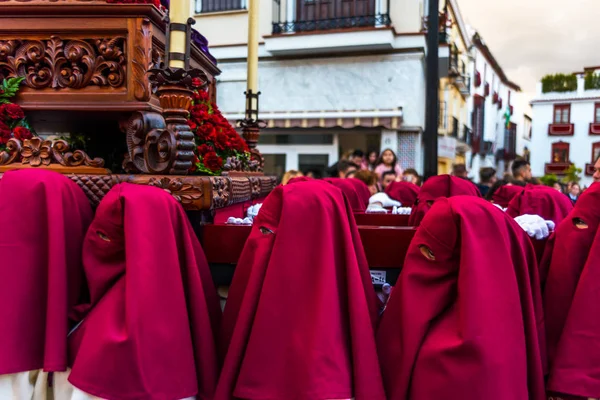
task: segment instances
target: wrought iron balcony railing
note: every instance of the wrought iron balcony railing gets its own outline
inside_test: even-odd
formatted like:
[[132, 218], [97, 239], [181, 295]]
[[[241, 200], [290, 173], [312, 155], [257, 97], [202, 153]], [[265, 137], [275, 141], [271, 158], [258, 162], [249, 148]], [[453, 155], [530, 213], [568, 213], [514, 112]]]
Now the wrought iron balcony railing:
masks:
[[[273, 0], [274, 9], [273, 34], [286, 34], [300, 32], [339, 30], [368, 27], [382, 27], [392, 25], [389, 13], [390, 5], [390, 0], [279, 0]], [[287, 3], [293, 1], [291, 8]], [[294, 11], [290, 14], [290, 9]]]

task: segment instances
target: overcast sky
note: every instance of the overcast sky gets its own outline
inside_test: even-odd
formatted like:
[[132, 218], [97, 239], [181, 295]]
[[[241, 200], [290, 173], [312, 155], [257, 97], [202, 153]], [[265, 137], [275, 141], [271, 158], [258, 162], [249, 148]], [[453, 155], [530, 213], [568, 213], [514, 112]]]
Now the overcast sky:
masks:
[[462, 15], [468, 24], [478, 31], [510, 79], [521, 86], [524, 92], [535, 92], [536, 84], [544, 74], [551, 73], [580, 71], [585, 66], [600, 66], [600, 0], [458, 0]]

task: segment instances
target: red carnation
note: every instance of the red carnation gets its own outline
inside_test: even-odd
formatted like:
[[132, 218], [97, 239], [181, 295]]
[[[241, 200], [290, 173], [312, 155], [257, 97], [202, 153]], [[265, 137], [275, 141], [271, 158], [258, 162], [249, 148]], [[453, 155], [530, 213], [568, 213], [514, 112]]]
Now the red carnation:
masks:
[[192, 107], [190, 111], [192, 118], [198, 122], [209, 120], [210, 116], [208, 113], [208, 106], [205, 104], [197, 104]]
[[195, 92], [198, 94], [196, 95], [199, 101], [208, 101], [209, 99], [209, 93], [203, 90], [199, 90]]
[[14, 137], [19, 140], [23, 141], [27, 139], [31, 139], [33, 136], [30, 130], [24, 127], [19, 126], [19, 127], [14, 128], [13, 133]]
[[222, 167], [222, 158], [218, 156], [215, 152], [210, 152], [205, 154], [203, 158], [204, 164], [207, 168], [214, 172], [220, 170]]
[[188, 119], [187, 121], [188, 127], [189, 125], [190, 130], [195, 131], [197, 128], [198, 127], [196, 123]]
[[192, 86], [197, 88], [201, 87], [203, 82], [202, 81], [201, 79], [196, 77], [197, 78], [192, 78]]
[[0, 145], [5, 145], [11, 137], [11, 132], [9, 128], [6, 124], [0, 120]]
[[210, 152], [213, 152], [214, 154], [214, 150], [211, 146], [204, 144], [197, 147], [199, 156], [200, 155], [204, 155]]
[[214, 143], [216, 148], [220, 150], [224, 150], [231, 147], [231, 144], [226, 134], [221, 133], [216, 136]]
[[7, 104], [5, 104], [1, 106], [1, 110], [0, 114], [5, 114], [9, 119], [16, 120], [24, 118], [24, 113], [22, 109], [19, 105], [11, 103]]
[[206, 141], [213, 141], [216, 139], [217, 133], [214, 126], [211, 124], [206, 122], [201, 125], [197, 128], [196, 135], [202, 139]]

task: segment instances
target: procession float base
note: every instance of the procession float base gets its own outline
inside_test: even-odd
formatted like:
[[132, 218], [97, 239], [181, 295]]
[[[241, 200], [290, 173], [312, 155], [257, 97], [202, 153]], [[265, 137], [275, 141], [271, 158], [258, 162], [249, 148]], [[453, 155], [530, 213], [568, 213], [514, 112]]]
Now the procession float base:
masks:
[[[212, 210], [265, 197], [276, 186], [275, 178], [262, 175], [262, 158], [255, 148], [258, 138], [258, 130], [246, 129], [244, 135], [249, 147], [243, 155], [249, 159], [240, 159], [239, 153], [213, 154], [213, 159], [223, 160], [220, 169], [212, 174], [198, 174], [197, 167], [203, 156], [196, 150], [200, 146], [198, 133], [190, 127], [190, 110], [198, 101], [199, 90], [212, 113], [216, 111], [216, 77], [220, 72], [208, 50], [205, 39], [195, 41], [189, 20], [184, 69], [172, 69], [164, 62], [169, 53], [169, 23], [166, 10], [153, 4], [117, 4], [125, 1], [85, 0], [0, 0], [0, 82], [19, 79], [14, 95], [10, 98], [4, 93], [5, 100], [19, 106], [26, 115], [0, 121], [0, 128], [7, 127], [10, 139], [0, 137], [0, 174], [14, 169], [33, 168], [52, 170], [68, 176], [83, 189], [93, 205], [97, 205], [112, 186], [124, 182], [154, 186], [169, 192], [188, 210]], [[74, 147], [74, 136], [85, 138], [87, 146]], [[16, 125], [27, 129], [27, 138], [17, 137]]]

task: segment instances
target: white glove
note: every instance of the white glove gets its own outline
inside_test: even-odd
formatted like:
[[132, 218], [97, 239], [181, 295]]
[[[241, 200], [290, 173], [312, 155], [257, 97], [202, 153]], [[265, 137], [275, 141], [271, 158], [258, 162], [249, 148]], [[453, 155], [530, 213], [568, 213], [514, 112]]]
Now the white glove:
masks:
[[250, 206], [247, 210], [247, 217], [253, 220], [258, 214], [260, 209], [262, 205], [262, 203], [261, 203]]
[[538, 240], [544, 239], [548, 237], [551, 231], [553, 231], [555, 227], [555, 223], [552, 221], [548, 221], [537, 215], [522, 215], [515, 218], [515, 220], [521, 227], [530, 237], [534, 237]]
[[371, 214], [386, 214], [389, 212], [379, 203], [372, 203], [374, 204], [369, 204], [368, 208], [366, 209], [365, 213]]
[[229, 217], [227, 221], [227, 224], [238, 225], [252, 225], [253, 223], [252, 219], [251, 219], [247, 217], [243, 219], [239, 218], [231, 217]]
[[394, 205], [392, 212], [392, 214], [405, 215], [410, 215], [412, 211], [412, 208], [410, 207], [395, 207]]
[[500, 209], [501, 211], [505, 212], [506, 210], [506, 208], [504, 208], [497, 204], [493, 203], [493, 205]]
[[401, 203], [390, 198], [386, 193], [380, 192], [370, 197], [369, 201], [369, 205], [376, 203], [381, 203], [379, 204], [383, 207], [395, 207], [393, 206], [400, 207]]

